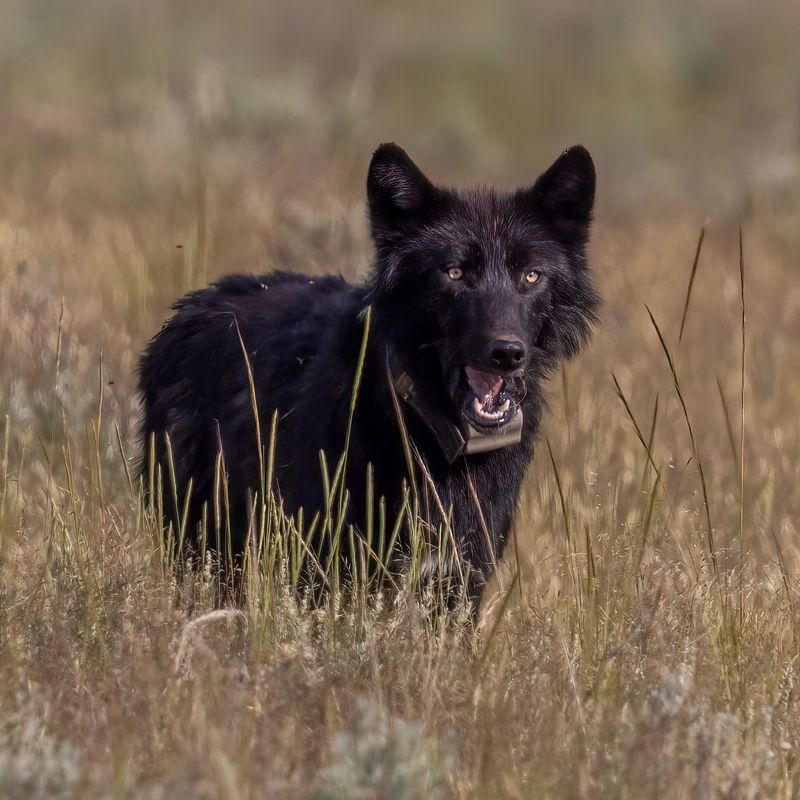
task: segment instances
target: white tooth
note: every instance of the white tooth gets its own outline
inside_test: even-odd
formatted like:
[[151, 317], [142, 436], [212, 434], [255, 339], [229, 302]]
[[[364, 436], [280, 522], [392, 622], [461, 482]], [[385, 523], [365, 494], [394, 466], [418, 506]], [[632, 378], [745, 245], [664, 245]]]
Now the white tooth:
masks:
[[475, 397], [473, 400], [473, 409], [476, 415], [483, 419], [494, 421], [501, 419], [510, 407], [510, 400], [507, 400], [493, 411], [489, 411], [484, 408], [484, 405], [479, 398]]

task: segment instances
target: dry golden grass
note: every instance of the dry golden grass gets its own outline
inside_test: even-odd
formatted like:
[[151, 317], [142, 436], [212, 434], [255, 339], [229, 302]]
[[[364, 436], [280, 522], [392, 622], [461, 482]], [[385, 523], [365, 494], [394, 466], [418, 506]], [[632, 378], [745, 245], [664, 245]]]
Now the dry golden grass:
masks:
[[[503, 5], [467, 2], [432, 12], [421, 4], [315, 4], [305, 9], [239, 0], [225, 7], [204, 3], [0, 0], [0, 596], [0, 797], [262, 797], [377, 798], [480, 797], [794, 797], [800, 795], [800, 696], [796, 687], [800, 552], [800, 281], [800, 60], [796, 46], [799, 12], [792, 2], [639, 2]], [[372, 146], [396, 138], [439, 180], [517, 184], [531, 180], [562, 147], [581, 140], [595, 153], [601, 182], [592, 260], [606, 305], [595, 341], [550, 387], [551, 406], [518, 518], [516, 540], [477, 633], [462, 612], [431, 618], [404, 594], [309, 610], [275, 587], [236, 608], [218, 609], [202, 575], [177, 579], [159, 557], [158, 534], [127, 477], [136, 449], [135, 356], [177, 295], [224, 271], [288, 268], [362, 276], [370, 263], [361, 185]], [[738, 236], [743, 231], [746, 356], [742, 396], [742, 314]], [[680, 338], [697, 237], [707, 229]]]

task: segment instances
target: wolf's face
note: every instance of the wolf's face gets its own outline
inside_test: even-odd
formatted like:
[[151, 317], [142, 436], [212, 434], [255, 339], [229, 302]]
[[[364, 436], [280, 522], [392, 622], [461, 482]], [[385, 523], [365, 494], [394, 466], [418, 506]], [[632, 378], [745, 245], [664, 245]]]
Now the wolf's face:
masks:
[[595, 191], [595, 171], [589, 154], [582, 146], [569, 149], [529, 188], [507, 194], [484, 189], [459, 192], [434, 186], [398, 146], [385, 143], [374, 154], [367, 179], [370, 220], [378, 258], [374, 294], [391, 329], [390, 335], [408, 361], [435, 362], [438, 379], [460, 415], [477, 429], [499, 429], [511, 421], [534, 382], [548, 373], [560, 358], [574, 354], [587, 337], [599, 302], [588, 275], [585, 252]]

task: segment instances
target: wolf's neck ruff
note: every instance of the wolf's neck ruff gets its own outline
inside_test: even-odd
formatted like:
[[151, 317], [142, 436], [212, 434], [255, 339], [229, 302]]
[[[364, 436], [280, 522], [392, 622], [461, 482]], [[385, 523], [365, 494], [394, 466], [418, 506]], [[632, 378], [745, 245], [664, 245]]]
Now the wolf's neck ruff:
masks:
[[386, 363], [387, 375], [391, 388], [416, 414], [432, 433], [448, 462], [452, 463], [459, 457], [501, 449], [521, 442], [523, 427], [523, 416], [522, 407], [518, 408], [513, 418], [506, 424], [493, 430], [479, 430], [464, 420], [459, 426], [446, 413], [428, 398], [424, 392], [419, 391], [412, 377], [398, 365], [390, 350], [386, 350]]

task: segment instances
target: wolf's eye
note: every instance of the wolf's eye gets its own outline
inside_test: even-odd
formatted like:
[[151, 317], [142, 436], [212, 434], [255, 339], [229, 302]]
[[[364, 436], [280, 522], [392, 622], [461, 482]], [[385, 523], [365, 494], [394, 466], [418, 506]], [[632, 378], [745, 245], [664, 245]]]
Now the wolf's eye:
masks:
[[447, 272], [448, 276], [453, 280], [460, 280], [463, 275], [463, 270], [458, 267], [451, 267]]
[[528, 284], [533, 284], [537, 282], [540, 278], [540, 273], [535, 270], [528, 271], [525, 276], [525, 279]]

